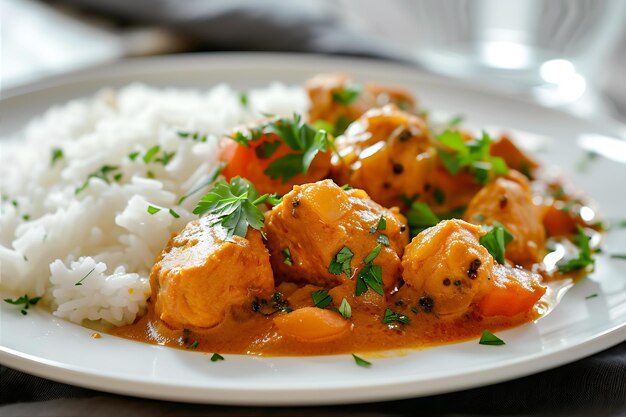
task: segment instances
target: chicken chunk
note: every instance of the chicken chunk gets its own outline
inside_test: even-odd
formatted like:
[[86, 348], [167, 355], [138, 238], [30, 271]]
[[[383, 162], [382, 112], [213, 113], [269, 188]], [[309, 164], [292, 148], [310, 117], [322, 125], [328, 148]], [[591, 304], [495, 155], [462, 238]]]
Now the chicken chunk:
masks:
[[[398, 283], [401, 269], [400, 258], [408, 241], [408, 232], [405, 219], [396, 208], [387, 209], [372, 201], [364, 191], [355, 189], [345, 191], [330, 180], [298, 186], [285, 195], [282, 202], [266, 213], [265, 230], [272, 266], [278, 280], [309, 284], [329, 288], [355, 277], [364, 266], [364, 259], [382, 242], [379, 254], [371, 261], [382, 268], [382, 280], [386, 290], [392, 290]], [[344, 249], [341, 265], [337, 270], [329, 271], [330, 264]]]
[[151, 272], [150, 280], [155, 311], [156, 315], [169, 326], [176, 329], [191, 328], [211, 328], [221, 323], [231, 308], [251, 303], [253, 299], [271, 296], [274, 290], [274, 282], [268, 253], [257, 230], [249, 229], [246, 238], [235, 236], [227, 240], [227, 231], [220, 225], [211, 226], [212, 220], [207, 216], [187, 225], [180, 234], [172, 238], [157, 260]]
[[477, 296], [482, 293], [489, 284], [494, 262], [486, 248], [479, 243], [479, 237], [485, 234], [479, 227], [460, 220], [448, 220], [426, 230], [416, 236], [406, 248], [402, 260], [403, 272], [402, 276], [406, 284], [432, 300], [432, 308], [435, 313], [443, 315], [465, 313]]
[[391, 104], [382, 108], [370, 110], [350, 126], [343, 136], [337, 138], [335, 144], [339, 155], [333, 155], [331, 173], [337, 183], [346, 184], [363, 189], [377, 202], [385, 206], [402, 205], [402, 196], [413, 198], [424, 195], [430, 190], [436, 158], [436, 152], [429, 139], [428, 129], [424, 121], [418, 117], [399, 110]]
[[321, 74], [307, 81], [305, 85], [312, 104], [309, 114], [309, 120], [313, 122], [323, 120], [333, 124], [345, 126], [358, 118], [369, 109], [393, 103], [408, 111], [415, 112], [416, 104], [414, 97], [406, 90], [399, 88], [374, 84], [367, 84], [363, 86], [357, 85], [347, 76], [343, 74]]
[[470, 203], [464, 215], [464, 220], [477, 224], [491, 224], [496, 221], [500, 223], [514, 236], [514, 240], [506, 246], [506, 257], [516, 264], [525, 265], [541, 261], [545, 239], [545, 231], [542, 221], [541, 209], [533, 203], [532, 195], [528, 181], [523, 175], [512, 170], [508, 176], [498, 178], [487, 185], [477, 193]]

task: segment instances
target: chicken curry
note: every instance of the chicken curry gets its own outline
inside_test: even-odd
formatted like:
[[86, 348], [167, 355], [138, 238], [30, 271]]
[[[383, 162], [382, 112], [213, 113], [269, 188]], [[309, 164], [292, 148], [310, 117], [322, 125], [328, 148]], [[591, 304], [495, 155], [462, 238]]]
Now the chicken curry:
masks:
[[[233, 131], [222, 147], [223, 170], [194, 212], [200, 216], [172, 238], [157, 259], [150, 275], [149, 313], [131, 325], [113, 330], [116, 335], [152, 343], [211, 352], [277, 355], [310, 355], [423, 347], [479, 337], [486, 329], [493, 332], [535, 320], [549, 307], [548, 285], [583, 273], [594, 266], [588, 239], [595, 227], [578, 214], [585, 200], [557, 180], [546, 177], [540, 165], [524, 153], [506, 135], [494, 141], [487, 133], [476, 136], [452, 123], [442, 128], [433, 126], [407, 90], [370, 84], [357, 85], [345, 75], [325, 74], [305, 83], [312, 104], [308, 115], [286, 118], [267, 118]], [[577, 242], [569, 256], [550, 266], [543, 261], [552, 244], [561, 240]]]

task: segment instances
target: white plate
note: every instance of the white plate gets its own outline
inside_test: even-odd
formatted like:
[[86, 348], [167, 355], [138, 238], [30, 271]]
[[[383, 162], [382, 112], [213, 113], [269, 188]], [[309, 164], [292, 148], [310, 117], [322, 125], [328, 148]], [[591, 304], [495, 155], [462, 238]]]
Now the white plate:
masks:
[[[349, 355], [270, 358], [226, 355], [226, 361], [213, 363], [206, 354], [143, 344], [106, 335], [101, 339], [92, 339], [90, 330], [55, 318], [41, 309], [32, 309], [26, 317], [4, 302], [0, 308], [0, 362], [7, 366], [51, 379], [110, 392], [169, 400], [246, 405], [314, 405], [396, 399], [440, 393], [489, 384], [530, 374], [582, 358], [626, 340], [626, 261], [609, 258], [605, 253], [626, 252], [626, 232], [610, 232], [595, 273], [574, 287], [554, 312], [534, 323], [498, 334], [508, 343], [501, 347], [483, 346], [474, 341], [422, 350], [369, 357], [374, 365], [369, 369], [358, 367]], [[364, 60], [294, 55], [264, 55], [216, 54], [157, 58], [132, 61], [80, 72], [5, 93], [0, 109], [3, 117], [0, 136], [13, 131], [49, 106], [75, 97], [92, 94], [103, 86], [120, 86], [137, 80], [161, 86], [208, 87], [224, 80], [238, 88], [267, 85], [272, 79], [297, 84], [319, 71], [347, 71], [359, 79], [404, 85], [414, 90], [428, 108], [463, 114], [475, 126], [506, 126], [539, 136], [527, 136], [527, 143], [541, 142], [541, 158], [558, 164], [599, 203], [606, 218], [620, 218], [626, 205], [626, 165], [598, 158], [585, 173], [576, 172], [575, 163], [583, 153], [577, 146], [577, 139], [583, 134], [616, 135], [617, 127], [572, 116], [477, 88], [468, 83], [427, 76], [405, 66]], [[585, 300], [591, 293], [599, 296]]]

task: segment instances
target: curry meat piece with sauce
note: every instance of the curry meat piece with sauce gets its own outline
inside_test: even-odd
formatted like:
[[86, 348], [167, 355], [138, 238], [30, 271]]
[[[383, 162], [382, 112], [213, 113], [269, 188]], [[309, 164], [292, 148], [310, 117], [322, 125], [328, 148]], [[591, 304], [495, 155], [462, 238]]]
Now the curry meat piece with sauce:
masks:
[[[326, 288], [334, 287], [351, 278], [364, 266], [363, 261], [377, 246], [379, 237], [384, 234], [389, 239], [389, 246], [381, 245], [380, 252], [373, 263], [382, 267], [382, 279], [386, 290], [390, 291], [397, 286], [401, 271], [400, 260], [409, 237], [405, 218], [399, 212], [397, 208], [387, 209], [372, 201], [364, 191], [355, 189], [345, 191], [330, 180], [326, 180], [317, 183], [295, 186], [293, 190], [284, 196], [282, 202], [266, 214], [265, 230], [272, 265], [277, 281], [289, 281], [304, 284], [311, 284]], [[353, 254], [350, 264], [349, 276], [343, 273], [335, 275], [328, 270], [332, 260], [345, 245]], [[376, 229], [382, 216], [386, 224], [384, 230]], [[290, 253], [290, 259], [286, 261], [286, 253]]]
[[[320, 74], [307, 81], [305, 86], [311, 102], [311, 106], [308, 119], [312, 122], [323, 120], [336, 125], [346, 125], [358, 118], [369, 109], [393, 103], [399, 107], [411, 112], [416, 112], [416, 101], [410, 92], [401, 88], [373, 84], [357, 85], [347, 76], [343, 74]], [[355, 95], [354, 99], [342, 100], [339, 96], [353, 89]]]
[[418, 234], [406, 248], [403, 259], [403, 279], [408, 286], [431, 299], [434, 311], [439, 314], [465, 313], [478, 294], [482, 293], [487, 286], [491, 276], [494, 260], [485, 247], [479, 243], [479, 237], [485, 234], [480, 227], [458, 220], [444, 221]]
[[150, 278], [155, 314], [169, 326], [176, 329], [191, 328], [210, 328], [220, 324], [231, 308], [244, 306], [248, 308], [254, 298], [270, 297], [274, 290], [274, 283], [268, 252], [264, 245], [259, 231], [249, 228], [246, 238], [234, 236], [227, 240], [227, 230], [218, 224], [212, 225], [213, 220], [208, 216], [195, 221], [190, 222], [180, 234], [172, 238], [157, 260], [151, 272]]
[[528, 313], [545, 292], [545, 288], [541, 284], [541, 276], [532, 272], [509, 266], [497, 264], [479, 240], [485, 233], [480, 227], [461, 220], [447, 220], [418, 234], [406, 248], [403, 259], [403, 277], [408, 289], [405, 293], [415, 292], [417, 296], [426, 298], [433, 312], [442, 315], [476, 313], [482, 316], [514, 316]]
[[524, 265], [540, 262], [543, 254], [545, 241], [545, 231], [542, 221], [541, 209], [533, 203], [533, 195], [526, 177], [515, 171], [510, 171], [507, 177], [499, 177], [480, 190], [471, 201], [464, 215], [464, 220], [478, 224], [492, 224], [496, 221], [500, 223], [514, 236], [514, 240], [507, 245], [506, 252], [506, 257], [517, 264]]
[[332, 157], [332, 175], [338, 184], [346, 184], [363, 189], [377, 202], [385, 206], [402, 205], [402, 196], [415, 199], [428, 193], [431, 188], [436, 157], [435, 147], [431, 146], [427, 125], [421, 118], [398, 109], [392, 105], [381, 108], [370, 110], [349, 126], [344, 135], [338, 137], [335, 143], [338, 153]]

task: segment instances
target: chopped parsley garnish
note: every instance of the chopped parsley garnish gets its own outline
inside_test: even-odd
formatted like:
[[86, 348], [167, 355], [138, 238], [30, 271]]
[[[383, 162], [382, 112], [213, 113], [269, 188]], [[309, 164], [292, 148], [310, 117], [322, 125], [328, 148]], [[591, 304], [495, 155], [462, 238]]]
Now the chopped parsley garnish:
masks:
[[345, 184], [340, 187], [343, 191], [345, 191], [352, 190], [354, 188], [348, 184]]
[[348, 319], [351, 317], [352, 313], [351, 307], [346, 298], [344, 297], [338, 309], [339, 313], [346, 319]]
[[368, 291], [368, 287], [380, 295], [384, 295], [383, 285], [382, 278], [382, 269], [379, 265], [367, 264], [359, 273], [357, 278], [355, 295], [359, 296], [363, 294]]
[[239, 100], [241, 105], [244, 107], [248, 107], [249, 102], [248, 100], [248, 96], [246, 92], [241, 92], [239, 96]]
[[118, 173], [113, 176], [113, 180], [116, 182], [118, 182], [122, 179], [123, 175], [122, 173]]
[[155, 175], [153, 171], [152, 170], [148, 170], [146, 173], [146, 177], [152, 179], [156, 178], [155, 177]]
[[293, 265], [293, 261], [291, 253], [289, 248], [287, 247], [286, 247], [281, 250], [281, 254], [283, 255], [283, 263], [289, 266], [291, 266]]
[[422, 231], [439, 223], [440, 220], [438, 216], [434, 214], [428, 205], [422, 202], [414, 202], [410, 204], [410, 209], [405, 214], [407, 218], [410, 231], [411, 237], [415, 236]]
[[599, 295], [596, 293], [589, 295], [585, 297], [585, 299], [589, 299], [597, 297]]
[[380, 252], [382, 247], [381, 244], [378, 244], [365, 258], [363, 262], [367, 264], [372, 262], [378, 255]]
[[328, 269], [329, 272], [336, 275], [343, 273], [349, 278], [351, 277], [351, 271], [350, 262], [354, 255], [352, 251], [345, 245], [332, 259]]
[[314, 306], [323, 309], [327, 307], [332, 301], [332, 299], [327, 290], [320, 290], [319, 291], [315, 291], [311, 292], [311, 296], [313, 300], [314, 304]]
[[23, 216], [22, 214], [22, 219], [25, 221], [29, 221], [30, 219], [30, 215], [28, 214], [24, 214]]
[[154, 159], [155, 164], [156, 163], [162, 163], [164, 166], [168, 164], [175, 155], [176, 152], [171, 152], [163, 151], [162, 155]]
[[170, 215], [174, 218], [180, 218], [180, 216], [177, 212], [170, 208], [169, 211]]
[[92, 274], [95, 269], [95, 267], [94, 267], [84, 276], [77, 282], [73, 285], [78, 286], [79, 286], [83, 285], [83, 281]]
[[207, 135], [205, 134], [201, 134], [198, 132], [196, 132], [178, 131], [177, 134], [180, 138], [185, 139], [190, 138], [192, 141], [205, 142], [207, 141]]
[[504, 341], [493, 334], [487, 330], [484, 330], [479, 341], [479, 344], [484, 345], [494, 345], [492, 346], [504, 345], [505, 343]]
[[484, 246], [496, 261], [501, 264], [504, 264], [506, 244], [507, 245], [515, 238], [505, 227], [498, 223], [493, 223], [495, 225], [484, 227], [489, 230], [486, 235], [482, 236], [479, 240], [480, 244]]
[[37, 304], [42, 297], [29, 298], [27, 294], [23, 296], [16, 299], [4, 299], [5, 302], [9, 304], [23, 307], [20, 309], [21, 315], [27, 315], [27, 311], [29, 306]]
[[240, 177], [234, 177], [229, 183], [224, 180], [217, 181], [213, 187], [199, 202], [193, 213], [199, 215], [207, 214], [213, 217], [212, 225], [219, 224], [227, 230], [227, 238], [229, 239], [234, 235], [245, 237], [249, 226], [257, 230], [262, 228], [264, 221], [263, 212], [256, 206], [264, 202], [275, 202], [279, 200], [269, 195], [259, 196], [253, 185], [248, 181]]
[[358, 85], [350, 85], [338, 91], [332, 93], [332, 100], [345, 106], [351, 105], [355, 101], [357, 100], [361, 93], [362, 87]]
[[78, 194], [88, 187], [90, 178], [98, 178], [104, 181], [105, 183], [110, 184], [110, 180], [108, 175], [120, 168], [118, 166], [104, 165], [98, 170], [90, 174], [81, 186], [77, 187], [75, 190], [75, 194]]
[[56, 161], [63, 158], [64, 154], [62, 149], [57, 147], [53, 147], [51, 150], [51, 160], [50, 165], [51, 167], [55, 165]]
[[363, 359], [358, 356], [354, 354], [352, 354], [352, 356], [356, 364], [359, 366], [367, 368], [371, 367], [372, 363]]
[[387, 308], [384, 315], [383, 322], [385, 324], [389, 324], [394, 322], [398, 322], [405, 325], [410, 324], [411, 321], [410, 318], [405, 315], [398, 314], [391, 310], [392, 309]]
[[149, 149], [148, 150], [144, 155], [142, 159], [143, 159], [144, 163], [149, 163], [160, 150], [160, 146], [159, 145], [155, 145]]
[[[326, 152], [328, 148], [328, 135], [326, 130], [319, 130], [308, 124], [303, 122], [300, 115], [294, 114], [291, 119], [283, 118], [278, 118], [263, 124], [259, 127], [251, 130], [247, 135], [239, 131], [229, 138], [246, 147], [250, 147], [250, 143], [258, 140], [264, 135], [276, 135], [284, 145], [290, 148], [291, 152], [271, 162], [263, 173], [273, 179], [279, 179], [285, 183], [300, 173], [306, 174], [314, 158], [320, 151]], [[262, 155], [273, 154], [275, 145], [268, 145], [260, 151]]]
[[212, 363], [213, 362], [216, 362], [225, 360], [225, 358], [221, 355], [217, 353], [213, 353], [210, 359]]
[[370, 229], [370, 233], [374, 233], [378, 230], [385, 230], [386, 228], [386, 221], [385, 217], [381, 215], [376, 226], [372, 226]]
[[611, 254], [610, 257], [614, 259], [619, 259], [626, 260], [626, 254], [620, 254], [614, 253], [616, 254]]
[[334, 136], [336, 137], [344, 133], [345, 131], [348, 127], [354, 120], [342, 115], [337, 120], [335, 124]]
[[267, 159], [271, 157], [280, 146], [282, 142], [278, 140], [274, 141], [266, 141], [262, 143], [254, 149], [256, 156], [260, 159]]
[[139, 151], [135, 151], [128, 154], [129, 159], [133, 161], [139, 156], [140, 152]]
[[459, 114], [452, 117], [447, 123], [447, 125], [451, 128], [453, 128], [459, 126], [465, 119], [464, 115]]
[[578, 234], [577, 237], [577, 243], [579, 250], [578, 257], [570, 260], [564, 263], [557, 264], [558, 272], [565, 273], [595, 265], [595, 260], [592, 258], [589, 244], [590, 238], [585, 232], [583, 228], [576, 224]]
[[474, 176], [476, 181], [480, 184], [484, 184], [488, 181], [490, 174], [501, 175], [508, 173], [508, 167], [505, 161], [500, 157], [495, 157], [490, 155], [490, 149], [491, 137], [484, 131], [481, 138], [465, 142], [460, 132], [453, 130], [447, 130], [437, 137], [437, 140], [446, 147], [452, 150], [452, 152], [439, 148], [437, 151], [439, 157], [447, 171], [453, 175], [457, 175], [463, 168], [467, 168]]
[[148, 213], [152, 215], [153, 215], [161, 211], [161, 208], [156, 207], [154, 206], [148, 205], [147, 210]]
[[213, 183], [221, 173], [225, 167], [225, 163], [221, 163], [213, 168], [211, 172], [205, 177], [203, 181], [200, 182], [198, 186], [197, 186], [189, 192], [180, 198], [177, 205], [181, 205], [187, 198], [204, 188]]
[[189, 349], [193, 349], [192, 350], [197, 348], [199, 344], [199, 343], [197, 340], [195, 341], [188, 346]]
[[384, 234], [380, 234], [377, 239], [377, 243], [387, 246], [390, 246], [390, 242], [388, 236]]
[[440, 188], [436, 188], [433, 192], [433, 199], [435, 200], [436, 204], [440, 205], [444, 204], [446, 196], [445, 197], [445, 192], [441, 189]]

